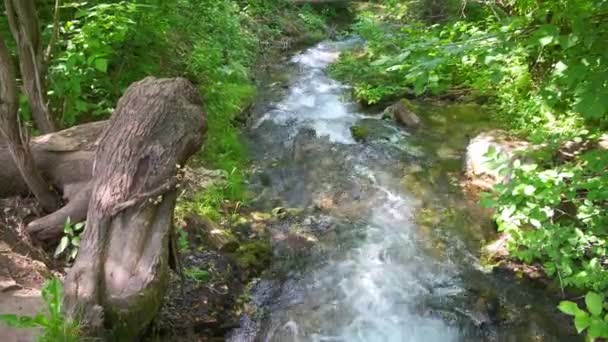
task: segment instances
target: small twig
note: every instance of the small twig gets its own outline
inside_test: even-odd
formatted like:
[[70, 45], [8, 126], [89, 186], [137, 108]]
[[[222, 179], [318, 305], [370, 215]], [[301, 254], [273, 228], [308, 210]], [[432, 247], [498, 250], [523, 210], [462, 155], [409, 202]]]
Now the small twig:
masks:
[[461, 15], [462, 18], [466, 18], [466, 13], [465, 13], [468, 1], [469, 0], [462, 0]]
[[556, 267], [556, 269], [558, 276], [560, 284], [560, 288], [563, 300], [564, 299], [566, 298], [564, 290], [563, 283], [560, 271]]

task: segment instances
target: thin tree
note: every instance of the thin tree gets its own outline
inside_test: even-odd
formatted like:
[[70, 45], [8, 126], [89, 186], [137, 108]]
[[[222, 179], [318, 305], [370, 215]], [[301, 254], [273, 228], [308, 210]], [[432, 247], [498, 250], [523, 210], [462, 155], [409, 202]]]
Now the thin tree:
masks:
[[26, 132], [21, 129], [18, 116], [18, 107], [17, 85], [12, 60], [3, 38], [0, 33], [0, 134], [4, 139], [10, 154], [22, 177], [43, 208], [48, 212], [52, 212], [58, 208], [60, 203], [58, 196], [48, 185], [43, 178], [36, 166], [33, 158], [29, 149], [29, 144]]
[[42, 133], [48, 133], [56, 131], [56, 126], [53, 120], [48, 104], [46, 96], [46, 88], [44, 80], [44, 54], [38, 17], [34, 0], [4, 0], [5, 8], [10, 30], [16, 43], [19, 57], [19, 63], [24, 91], [28, 98], [32, 113], [33, 120], [38, 128]]

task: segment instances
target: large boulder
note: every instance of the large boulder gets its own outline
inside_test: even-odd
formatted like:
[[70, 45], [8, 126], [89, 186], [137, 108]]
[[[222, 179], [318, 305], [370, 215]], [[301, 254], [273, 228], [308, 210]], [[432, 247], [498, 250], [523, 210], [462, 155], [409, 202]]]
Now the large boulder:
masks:
[[507, 182], [509, 178], [509, 172], [500, 172], [490, 164], [491, 159], [487, 155], [488, 151], [493, 150], [502, 155], [507, 165], [512, 165], [515, 160], [519, 158], [519, 152], [530, 148], [530, 144], [525, 141], [517, 139], [502, 130], [494, 130], [486, 132], [482, 132], [472, 139], [467, 146], [465, 164], [465, 173], [469, 184], [482, 190], [490, 190], [495, 184]]
[[386, 108], [383, 114], [383, 117], [389, 117], [393, 118], [396, 122], [408, 128], [415, 129], [419, 128], [422, 124], [421, 120], [415, 112], [413, 106], [408, 100], [403, 99]]

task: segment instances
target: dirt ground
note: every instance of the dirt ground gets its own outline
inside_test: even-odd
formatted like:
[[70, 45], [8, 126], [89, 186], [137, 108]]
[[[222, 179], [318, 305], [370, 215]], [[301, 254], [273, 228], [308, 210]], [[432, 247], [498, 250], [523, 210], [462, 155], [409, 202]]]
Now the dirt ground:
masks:
[[[14, 198], [0, 200], [0, 241], [0, 314], [11, 314], [32, 316], [43, 310], [43, 303], [40, 290], [45, 279], [53, 274], [47, 265], [48, 261], [41, 250], [33, 246], [23, 234], [24, 222], [37, 215], [38, 209], [34, 201], [29, 199]], [[16, 329], [7, 327], [4, 323], [0, 323], [0, 341], [5, 342], [33, 342], [37, 331], [29, 329]]]

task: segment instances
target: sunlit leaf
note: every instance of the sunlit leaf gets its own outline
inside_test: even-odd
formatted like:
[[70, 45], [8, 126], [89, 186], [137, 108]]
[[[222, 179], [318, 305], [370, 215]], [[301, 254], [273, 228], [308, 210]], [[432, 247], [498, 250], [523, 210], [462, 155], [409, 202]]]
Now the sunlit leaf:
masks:
[[69, 243], [69, 237], [67, 236], [63, 236], [60, 241], [60, 242], [55, 251], [54, 256], [56, 258], [60, 256], [65, 250], [68, 247]]
[[581, 310], [576, 303], [569, 301], [563, 301], [559, 304], [558, 308], [560, 311], [568, 315], [575, 316], [579, 314], [584, 313], [585, 312]]
[[580, 333], [590, 326], [591, 322], [591, 318], [585, 313], [580, 313], [575, 316], [574, 323], [578, 333]]
[[592, 315], [597, 316], [601, 315], [601, 314], [603, 310], [603, 304], [604, 296], [594, 292], [588, 292], [585, 297], [585, 301], [587, 308]]
[[95, 60], [94, 65], [96, 69], [102, 72], [107, 72], [108, 62], [108, 60], [103, 58], [99, 58]]

